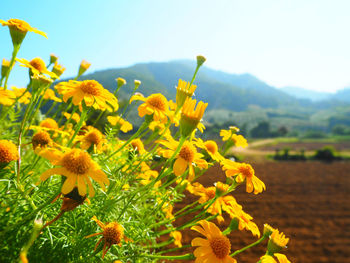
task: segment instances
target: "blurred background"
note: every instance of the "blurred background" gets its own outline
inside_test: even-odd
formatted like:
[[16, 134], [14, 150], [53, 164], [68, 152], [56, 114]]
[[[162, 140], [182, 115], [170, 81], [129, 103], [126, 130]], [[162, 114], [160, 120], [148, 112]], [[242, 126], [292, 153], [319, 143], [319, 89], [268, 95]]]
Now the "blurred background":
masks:
[[[230, 126], [240, 126], [241, 132], [248, 139], [249, 147], [230, 150], [230, 155], [241, 161], [253, 163], [256, 173], [267, 185], [267, 191], [256, 197], [241, 193], [235, 194], [247, 212], [253, 216], [260, 227], [267, 222], [284, 232], [291, 240], [285, 255], [293, 262], [350, 262], [350, 184], [349, 174], [350, 166], [350, 69], [349, 1], [304, 1], [300, 0], [210, 1], [156, 1], [90, 1], [74, 0], [50, 1], [2, 0], [0, 4], [0, 19], [18, 18], [47, 33], [48, 40], [36, 34], [28, 34], [17, 57], [30, 60], [39, 56], [48, 62], [51, 52], [59, 57], [59, 63], [67, 68], [61, 80], [75, 77], [81, 60], [85, 59], [92, 64], [83, 79], [95, 79], [112, 92], [117, 87], [115, 79], [120, 76], [128, 82], [119, 92], [121, 104], [131, 96], [134, 78], [143, 81], [138, 91], [146, 95], [160, 91], [174, 100], [178, 78], [190, 81], [196, 65], [195, 58], [199, 53], [208, 59], [196, 78], [196, 98], [209, 103], [203, 120], [206, 127], [205, 138], [220, 140], [219, 131]], [[12, 48], [7, 27], [0, 27], [0, 58], [10, 59]], [[27, 68], [16, 66], [9, 80], [10, 86], [24, 87], [28, 82]], [[256, 262], [264, 252], [264, 247], [252, 249], [238, 258], [239, 262]], [[233, 249], [238, 249], [252, 241], [251, 237], [235, 234], [231, 239]], [[221, 169], [212, 169], [202, 180], [204, 185], [209, 185], [222, 177]], [[136, 110], [128, 114], [137, 131]], [[191, 235], [183, 237], [188, 243], [191, 239]]]

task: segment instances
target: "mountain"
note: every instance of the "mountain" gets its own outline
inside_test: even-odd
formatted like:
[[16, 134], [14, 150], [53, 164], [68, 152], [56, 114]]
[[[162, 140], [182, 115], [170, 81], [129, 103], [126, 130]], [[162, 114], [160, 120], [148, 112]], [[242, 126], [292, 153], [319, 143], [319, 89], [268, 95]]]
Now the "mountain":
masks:
[[[263, 108], [285, 108], [312, 107], [312, 102], [308, 100], [304, 100], [293, 97], [278, 89], [268, 85], [250, 74], [231, 74], [211, 69], [207, 67], [201, 67], [194, 83], [199, 86], [195, 93], [197, 99], [205, 101], [209, 103], [208, 109], [223, 109], [235, 111], [244, 111], [253, 105]], [[175, 99], [176, 91], [175, 87], [179, 78], [189, 81], [192, 77], [196, 64], [194, 61], [178, 60], [180, 61], [143, 63], [138, 64], [125, 68], [110, 69], [99, 71], [87, 75], [82, 79], [94, 79], [100, 82], [106, 88], [112, 91], [116, 88], [115, 78], [122, 77], [126, 79], [127, 83], [126, 87], [122, 87], [118, 96], [122, 98], [127, 98], [130, 94], [133, 88], [133, 80], [138, 79], [143, 81], [138, 91], [142, 93], [146, 96], [156, 92], [160, 92], [170, 98]]]
[[339, 90], [331, 97], [334, 99], [341, 101], [350, 103], [350, 87], [348, 87], [341, 90]]
[[326, 100], [331, 98], [333, 94], [328, 92], [320, 92], [306, 89], [298, 87], [294, 87], [288, 86], [289, 87], [284, 87], [280, 89], [282, 91], [296, 98], [304, 99], [308, 99], [312, 101], [319, 101]]

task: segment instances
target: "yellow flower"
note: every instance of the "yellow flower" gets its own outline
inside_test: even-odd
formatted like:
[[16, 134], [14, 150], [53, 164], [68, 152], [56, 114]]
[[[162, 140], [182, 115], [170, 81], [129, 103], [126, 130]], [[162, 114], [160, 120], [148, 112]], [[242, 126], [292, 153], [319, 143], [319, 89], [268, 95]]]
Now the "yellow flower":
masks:
[[1, 79], [5, 78], [6, 75], [10, 67], [10, 61], [9, 61], [4, 58], [2, 61], [1, 72]]
[[58, 130], [59, 128], [57, 123], [54, 119], [50, 118], [48, 118], [44, 120], [38, 125], [41, 127], [42, 127], [53, 130]]
[[86, 60], [82, 60], [80, 66], [79, 65], [78, 77], [79, 77], [83, 74], [84, 74], [87, 69], [91, 66], [91, 63], [87, 62]]
[[133, 140], [130, 143], [131, 147], [132, 145], [133, 150], [140, 154], [141, 155], [145, 153], [146, 151], [144, 147], [144, 146], [143, 142], [139, 139], [138, 138]]
[[271, 256], [269, 255], [265, 255], [260, 258], [261, 259], [261, 263], [287, 263], [291, 263], [284, 254], [274, 253], [274, 255], [278, 260], [278, 262]]
[[[31, 94], [27, 91], [26, 93], [26, 88], [20, 88], [12, 87], [12, 89], [16, 97], [17, 98], [21, 97], [18, 101], [19, 103], [28, 104], [30, 102]], [[25, 93], [24, 95], [22, 94]]]
[[66, 194], [73, 190], [73, 189], [77, 184], [79, 195], [83, 196], [87, 194], [87, 190], [86, 183], [89, 189], [89, 194], [92, 198], [95, 193], [93, 186], [90, 180], [90, 177], [97, 182], [105, 191], [105, 184], [109, 186], [109, 181], [105, 173], [101, 169], [99, 165], [91, 159], [90, 155], [84, 151], [79, 149], [73, 149], [63, 153], [55, 149], [49, 148], [39, 151], [39, 155], [51, 161], [53, 165], [61, 166], [59, 167], [51, 168], [44, 172], [40, 177], [41, 181], [45, 181], [49, 177], [55, 174], [65, 176], [66, 178], [61, 190], [63, 194]]
[[181, 248], [179, 247], [182, 247], [182, 242], [181, 244], [182, 236], [182, 235], [180, 231], [172, 231], [169, 235], [174, 238], [174, 243], [177, 247]]
[[21, 44], [28, 31], [36, 33], [43, 36], [47, 38], [47, 34], [37, 29], [32, 27], [26, 22], [22, 20], [18, 19], [9, 19], [8, 21], [0, 20], [0, 24], [2, 24], [2, 26], [8, 26], [9, 28], [13, 44], [16, 45]]
[[126, 238], [124, 235], [124, 229], [119, 223], [115, 222], [108, 223], [104, 224], [94, 216], [93, 216], [92, 220], [94, 220], [103, 231], [98, 233], [92, 234], [84, 238], [89, 238], [94, 236], [101, 235], [103, 236], [97, 243], [95, 246], [94, 251], [96, 250], [99, 244], [103, 241], [104, 241], [104, 245], [102, 251], [102, 260], [111, 246], [114, 244], [121, 246], [121, 242], [123, 239], [126, 240]]
[[227, 141], [229, 140], [234, 143], [235, 146], [238, 147], [243, 147], [243, 148], [248, 146], [247, 140], [241, 135], [234, 134], [236, 133], [234, 132], [239, 131], [239, 129], [235, 127], [230, 127], [230, 130], [221, 130], [220, 132], [220, 136], [224, 138], [222, 138], [223, 141]]
[[227, 237], [223, 235], [219, 228], [213, 223], [203, 220], [197, 222], [202, 226], [194, 226], [190, 228], [204, 235], [208, 239], [204, 239], [199, 237], [193, 239], [191, 243], [192, 246], [198, 246], [193, 253], [196, 258], [196, 263], [236, 263], [237, 261], [230, 256], [231, 245], [230, 241]]
[[46, 89], [46, 90], [43, 95], [43, 99], [48, 100], [52, 100], [58, 102], [62, 102], [62, 100], [57, 97], [56, 98], [55, 92], [51, 89]]
[[167, 99], [166, 99], [162, 94], [158, 93], [157, 94], [153, 94], [146, 98], [140, 95], [133, 95], [130, 101], [130, 103], [135, 100], [140, 100], [145, 102], [138, 107], [138, 112], [140, 117], [144, 117], [146, 115], [153, 115], [153, 120], [155, 121], [159, 121], [163, 123], [167, 123], [167, 117], [169, 114], [169, 107]]
[[192, 99], [188, 97], [185, 102], [183, 106], [181, 115], [180, 124], [180, 128], [182, 136], [185, 137], [189, 136], [197, 127], [202, 133], [204, 128], [204, 127], [200, 122], [204, 114], [204, 112], [208, 104], [209, 103], [203, 103], [201, 100], [198, 104], [196, 108], [196, 105], [197, 101]]
[[188, 97], [192, 97], [193, 94], [197, 87], [197, 86], [192, 84], [190, 87], [190, 83], [179, 79], [177, 87], [176, 99], [176, 103], [178, 107], [182, 107], [185, 101]]
[[270, 237], [268, 248], [269, 252], [274, 253], [279, 252], [283, 247], [284, 249], [289, 241], [289, 238], [286, 238], [283, 232], [279, 232], [278, 229], [274, 229]]
[[11, 106], [13, 104], [16, 97], [16, 96], [13, 91], [9, 90], [6, 90], [1, 87], [0, 88], [0, 104], [4, 105], [5, 106]]
[[14, 161], [18, 160], [18, 153], [16, 145], [11, 142], [12, 141], [4, 140], [0, 140], [0, 164], [6, 164], [12, 161]]
[[86, 132], [85, 130], [83, 135], [80, 135], [76, 137], [76, 141], [79, 141], [81, 149], [86, 150], [87, 150], [92, 146], [95, 153], [98, 152], [102, 152], [103, 150], [104, 145], [107, 141], [102, 133], [97, 129], [92, 126], [86, 126]]
[[126, 84], [126, 80], [120, 77], [119, 77], [116, 79], [117, 83], [117, 87], [119, 88], [124, 85]]
[[[194, 169], [194, 165], [198, 166], [201, 169], [208, 169], [208, 164], [205, 160], [201, 159], [203, 156], [202, 154], [198, 153], [192, 142], [186, 141], [182, 146], [180, 151], [176, 157], [173, 167], [174, 174], [177, 176], [181, 176], [189, 167], [189, 175], [188, 179], [190, 182], [193, 181], [195, 174]], [[169, 149], [161, 149], [160, 152], [165, 158], [170, 158], [173, 154], [178, 146], [179, 142], [175, 141], [171, 136], [167, 136], [167, 140], [160, 140], [159, 143], [163, 145]]]
[[71, 80], [67, 82], [61, 82], [54, 87], [58, 90], [58, 93], [63, 95], [64, 102], [67, 102], [68, 99], [72, 97], [72, 101], [74, 105], [79, 105], [81, 111], [82, 109], [81, 103], [84, 99], [84, 101], [87, 106], [92, 106], [96, 109], [106, 110], [110, 111], [114, 111], [118, 110], [118, 102], [117, 98], [100, 84], [97, 81], [93, 80], [77, 81]]
[[256, 224], [252, 221], [250, 221], [254, 218], [248, 214], [241, 209], [236, 209], [232, 211], [226, 211], [229, 213], [231, 218], [239, 220], [238, 221], [238, 229], [241, 231], [245, 229], [250, 231], [254, 236], [256, 236], [260, 237], [260, 233], [259, 229]]
[[57, 63], [55, 63], [53, 67], [52, 72], [58, 76], [58, 77], [62, 75], [66, 69], [66, 68], [61, 65]]
[[30, 61], [23, 59], [16, 58], [16, 62], [17, 61], [22, 64], [20, 66], [29, 68], [31, 73], [35, 75], [44, 74], [46, 74], [53, 78], [56, 78], [57, 80], [58, 76], [54, 73], [52, 72], [47, 69], [45, 63], [41, 58], [37, 57]]
[[49, 134], [47, 132], [43, 131], [40, 131], [33, 135], [32, 140], [33, 149], [36, 149], [38, 147], [44, 147], [51, 146], [53, 142], [52, 141]]
[[206, 141], [204, 142], [199, 138], [197, 139], [196, 137], [195, 142], [196, 146], [203, 149], [209, 154], [212, 159], [218, 162], [223, 161], [224, 159], [224, 158], [218, 151], [218, 147], [215, 141], [211, 140]]
[[236, 183], [241, 183], [245, 181], [246, 181], [246, 190], [248, 193], [252, 193], [254, 189], [254, 194], [256, 194], [261, 193], [264, 189], [265, 191], [266, 187], [264, 183], [258, 178], [255, 175], [254, 169], [249, 164], [243, 163], [239, 163], [231, 161], [231, 160], [226, 159], [222, 162], [223, 168], [225, 172], [227, 177], [237, 176], [235, 178]]
[[112, 126], [116, 126], [120, 127], [120, 130], [125, 133], [133, 129], [133, 128], [132, 124], [127, 121], [123, 119], [119, 116], [107, 116], [108, 123], [109, 122], [110, 122]]

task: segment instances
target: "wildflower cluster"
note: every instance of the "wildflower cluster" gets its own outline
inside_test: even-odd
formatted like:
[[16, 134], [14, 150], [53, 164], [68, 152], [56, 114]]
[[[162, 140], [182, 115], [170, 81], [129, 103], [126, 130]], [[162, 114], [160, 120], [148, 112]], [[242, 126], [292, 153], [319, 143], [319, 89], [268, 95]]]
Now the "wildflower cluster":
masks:
[[[59, 81], [66, 68], [58, 64], [59, 58], [51, 53], [47, 63], [41, 58], [25, 59], [16, 57], [28, 31], [47, 37], [45, 33], [18, 19], [11, 19], [0, 23], [9, 28], [14, 51], [10, 60], [4, 59], [2, 63], [0, 86], [0, 169], [0, 203], [0, 233], [1, 237], [0, 261], [43, 262], [101, 262], [150, 262], [166, 260], [194, 260], [199, 263], [236, 262], [234, 256], [268, 239], [266, 254], [262, 255], [259, 262], [289, 262], [285, 255], [279, 253], [289, 241], [283, 233], [265, 224], [262, 236], [258, 227], [231, 193], [238, 187], [244, 185], [248, 193], [260, 194], [266, 189], [265, 185], [256, 175], [251, 165], [225, 158], [225, 153], [232, 146], [246, 147], [247, 142], [234, 126], [219, 133], [223, 138], [221, 143], [210, 140], [204, 141], [199, 137], [205, 130], [202, 119], [208, 104], [193, 98], [195, 90], [200, 91], [194, 83], [197, 72], [206, 59], [202, 56], [197, 56], [197, 66], [191, 81], [179, 80], [176, 89], [176, 101], [171, 101], [159, 93], [146, 96], [136, 92], [142, 82], [134, 80], [134, 89], [127, 103], [119, 105], [118, 92], [127, 82], [121, 78], [116, 78], [116, 86], [109, 90], [95, 80], [79, 80], [91, 65], [84, 59], [74, 80]], [[29, 72], [29, 81], [25, 88], [8, 87], [9, 75], [16, 62]], [[213, 165], [219, 165], [227, 178], [225, 182], [216, 182], [207, 188], [197, 181]], [[244, 248], [238, 249], [227, 235], [236, 230], [247, 230], [260, 239]], [[130, 109], [134, 104], [143, 123], [135, 128], [126, 118]], [[192, 230], [205, 237], [196, 237], [190, 242], [183, 242], [182, 236]], [[176, 206], [191, 194], [198, 200], [180, 209]], [[192, 253], [185, 254], [182, 249], [193, 246]], [[220, 227], [226, 222], [230, 226], [221, 232]], [[178, 218], [191, 218], [179, 225]]]

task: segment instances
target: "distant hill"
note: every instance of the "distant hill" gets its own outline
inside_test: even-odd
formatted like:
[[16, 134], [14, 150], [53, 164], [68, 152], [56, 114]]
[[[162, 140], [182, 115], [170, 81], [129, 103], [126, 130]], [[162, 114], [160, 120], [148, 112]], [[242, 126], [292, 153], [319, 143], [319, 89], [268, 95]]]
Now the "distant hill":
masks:
[[330, 99], [332, 97], [333, 93], [325, 92], [320, 92], [306, 89], [298, 87], [293, 87], [290, 86], [286, 87], [280, 88], [282, 89], [280, 90], [296, 98], [304, 99], [308, 99], [312, 101], [318, 101]]
[[[247, 110], [249, 106], [254, 105], [264, 108], [291, 108], [308, 107], [327, 108], [332, 107], [335, 103], [315, 104], [310, 100], [296, 98], [278, 89], [268, 85], [250, 74], [231, 74], [211, 69], [207, 67], [202, 67], [199, 72], [195, 83], [199, 87], [195, 93], [196, 97], [209, 103], [208, 109], [223, 109], [235, 111], [243, 111]], [[138, 79], [142, 81], [142, 85], [138, 91], [147, 96], [152, 93], [161, 92], [174, 100], [176, 92], [175, 88], [179, 78], [189, 81], [191, 79], [195, 66], [195, 61], [179, 60], [179, 61], [148, 63], [141, 63], [125, 68], [110, 69], [99, 71], [86, 75], [83, 79], [94, 79], [98, 81], [106, 88], [112, 91], [116, 88], [115, 78], [122, 77], [126, 79], [128, 83], [127, 86], [122, 88], [119, 95], [121, 98], [125, 98], [131, 93], [134, 79]]]

